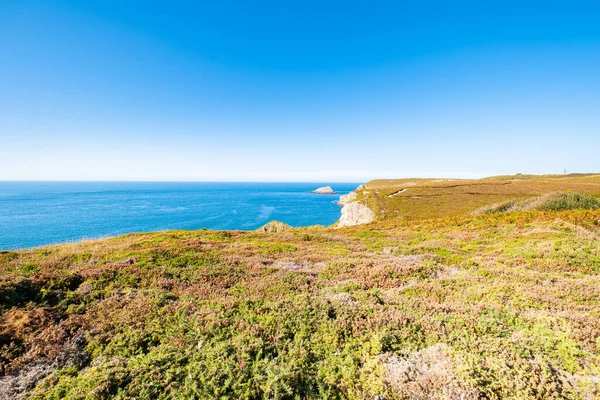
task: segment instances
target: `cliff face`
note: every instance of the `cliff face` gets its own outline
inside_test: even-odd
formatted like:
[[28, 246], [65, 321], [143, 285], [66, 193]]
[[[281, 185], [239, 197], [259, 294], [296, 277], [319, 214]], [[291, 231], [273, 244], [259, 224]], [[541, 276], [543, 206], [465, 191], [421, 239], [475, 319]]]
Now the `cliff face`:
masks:
[[341, 206], [343, 206], [354, 201], [357, 197], [357, 193], [354, 191], [345, 195], [341, 195], [339, 200], [338, 203]]
[[375, 216], [372, 210], [368, 207], [360, 203], [356, 202], [352, 202], [343, 206], [340, 219], [338, 225], [339, 228], [347, 226], [351, 226], [369, 223], [374, 221]]
[[[369, 223], [374, 221], [375, 215], [371, 209], [357, 200], [358, 195], [356, 191], [353, 191], [346, 195], [342, 195], [340, 198], [339, 203], [342, 207], [340, 219], [337, 226], [339, 228], [347, 226], [351, 226]], [[360, 186], [356, 190], [360, 190], [364, 187]]]

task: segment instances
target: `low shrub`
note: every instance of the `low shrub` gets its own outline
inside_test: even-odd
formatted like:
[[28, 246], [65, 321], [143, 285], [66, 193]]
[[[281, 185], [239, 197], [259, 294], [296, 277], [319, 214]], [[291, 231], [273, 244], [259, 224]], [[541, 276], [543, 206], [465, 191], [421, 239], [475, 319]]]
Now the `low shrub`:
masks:
[[511, 200], [504, 202], [498, 203], [483, 207], [474, 211], [473, 214], [493, 214], [509, 212], [528, 211], [532, 210], [539, 211], [556, 211], [579, 210], [591, 210], [600, 209], [600, 199], [590, 195], [573, 192], [556, 192], [531, 199], [523, 200]]

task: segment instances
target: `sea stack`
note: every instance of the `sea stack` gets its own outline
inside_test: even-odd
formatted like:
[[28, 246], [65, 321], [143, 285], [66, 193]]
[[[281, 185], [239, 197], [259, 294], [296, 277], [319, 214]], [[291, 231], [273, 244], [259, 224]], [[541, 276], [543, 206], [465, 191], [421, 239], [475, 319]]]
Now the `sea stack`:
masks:
[[312, 193], [321, 194], [338, 194], [329, 186], [325, 186], [316, 189], [312, 191]]

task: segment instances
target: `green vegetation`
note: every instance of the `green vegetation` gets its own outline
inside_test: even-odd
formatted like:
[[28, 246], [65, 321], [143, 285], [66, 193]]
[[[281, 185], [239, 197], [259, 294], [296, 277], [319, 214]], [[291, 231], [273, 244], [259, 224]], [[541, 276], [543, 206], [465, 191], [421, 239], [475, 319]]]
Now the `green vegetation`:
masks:
[[[339, 229], [315, 227], [269, 232], [177, 231], [127, 235], [114, 238], [0, 254], [0, 397], [43, 399], [371, 399], [380, 394], [386, 399], [587, 399], [600, 398], [600, 213], [596, 198], [571, 192], [538, 197], [558, 190], [553, 182], [523, 178], [518, 197], [491, 213], [470, 215], [484, 196], [490, 204], [518, 189], [497, 192], [498, 184], [465, 183], [423, 181], [406, 187], [407, 181], [367, 184], [361, 200], [378, 204], [382, 219], [374, 224]], [[395, 217], [388, 216], [406, 201], [388, 195], [408, 187], [422, 194], [448, 192], [421, 203], [425, 209], [404, 210]], [[429, 219], [433, 209], [454, 192], [462, 200], [472, 193], [467, 208], [450, 200], [447, 215]], [[597, 194], [592, 178], [583, 176], [569, 188], [561, 178], [561, 189]]]
[[591, 209], [600, 209], [600, 200], [594, 196], [571, 192], [558, 192], [549, 194], [532, 199], [524, 200], [510, 200], [502, 203], [490, 205], [474, 211], [475, 214], [489, 214], [505, 212], [513, 212], [530, 210], [549, 211], [560, 211], [580, 209], [582, 210]]
[[495, 177], [478, 180], [418, 179], [384, 180], [376, 180], [368, 183], [360, 194], [360, 200], [374, 210], [379, 220], [438, 218], [469, 213], [486, 206], [516, 200], [524, 200], [555, 192], [571, 191], [583, 194], [600, 195], [600, 175], [578, 174], [574, 175], [560, 175], [536, 176], [526, 175]]

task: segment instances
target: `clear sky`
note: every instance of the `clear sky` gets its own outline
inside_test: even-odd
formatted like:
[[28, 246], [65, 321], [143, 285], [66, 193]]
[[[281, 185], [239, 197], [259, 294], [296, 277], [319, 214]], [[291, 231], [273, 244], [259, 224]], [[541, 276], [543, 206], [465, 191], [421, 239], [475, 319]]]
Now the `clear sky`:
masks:
[[0, 179], [82, 180], [362, 181], [386, 177], [473, 177], [511, 173], [600, 172], [600, 1], [471, 1], [232, 1], [0, 0]]

